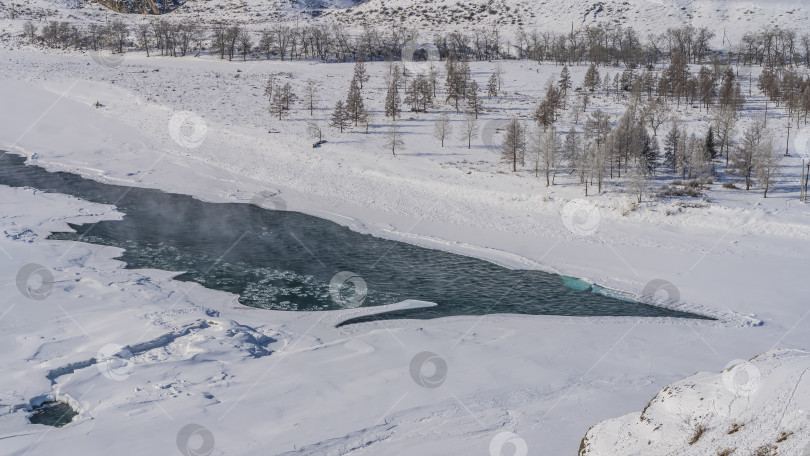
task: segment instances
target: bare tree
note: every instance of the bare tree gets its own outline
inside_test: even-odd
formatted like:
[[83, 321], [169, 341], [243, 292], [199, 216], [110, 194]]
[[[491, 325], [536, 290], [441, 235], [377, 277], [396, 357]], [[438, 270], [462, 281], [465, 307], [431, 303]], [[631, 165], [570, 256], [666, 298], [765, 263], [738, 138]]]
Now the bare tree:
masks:
[[311, 121], [307, 123], [307, 131], [310, 136], [317, 139], [319, 142], [322, 141], [323, 136], [323, 132], [320, 126], [315, 122]]
[[754, 177], [754, 171], [757, 164], [757, 158], [760, 153], [759, 150], [765, 134], [764, 122], [754, 122], [744, 133], [740, 144], [736, 149], [733, 155], [731, 165], [735, 172], [745, 178], [746, 184], [746, 190], [750, 190]]
[[404, 149], [405, 146], [402, 133], [400, 131], [398, 126], [395, 121], [391, 125], [385, 136], [385, 141], [386, 147], [390, 148], [393, 155], [396, 155], [396, 151], [399, 149]]
[[23, 27], [23, 33], [28, 39], [30, 43], [34, 43], [36, 39], [36, 35], [37, 29], [36, 25], [30, 21], [26, 21]]
[[309, 108], [310, 113], [311, 117], [313, 114], [317, 96], [318, 87], [316, 82], [312, 79], [308, 79], [306, 82], [304, 96], [304, 101]]
[[451, 134], [452, 130], [452, 126], [449, 119], [448, 115], [443, 113], [439, 115], [434, 125], [434, 136], [441, 141], [441, 145], [443, 148], [445, 139]]
[[667, 105], [661, 101], [656, 99], [653, 99], [642, 109], [641, 114], [642, 119], [648, 124], [653, 131], [655, 136], [657, 136], [657, 129], [669, 119], [669, 109]]
[[769, 133], [763, 139], [756, 150], [754, 160], [754, 175], [764, 189], [763, 197], [767, 199], [767, 194], [772, 185], [774, 179], [777, 175], [781, 167], [781, 161], [784, 155], [779, 152], [775, 146], [774, 139]]
[[468, 142], [468, 149], [472, 148], [471, 147], [471, 141], [478, 133], [479, 129], [478, 122], [475, 116], [471, 114], [467, 114], [462, 124], [461, 137]]
[[725, 156], [726, 164], [728, 167], [729, 159], [729, 152], [731, 141], [731, 139], [734, 135], [737, 119], [737, 114], [733, 106], [728, 106], [715, 111], [714, 122], [718, 137], [720, 150], [719, 151], [720, 155], [723, 155], [725, 149]]
[[248, 52], [250, 52], [252, 44], [252, 39], [249, 31], [245, 29], [239, 29], [237, 38], [244, 62], [246, 60], [246, 56]]
[[546, 187], [553, 185], [552, 172], [556, 178], [557, 169], [562, 155], [560, 151], [561, 147], [560, 139], [555, 127], [553, 126], [545, 130], [539, 128], [533, 132], [531, 144], [531, 150], [535, 166], [535, 173], [537, 177], [540, 169], [543, 169], [546, 180]]

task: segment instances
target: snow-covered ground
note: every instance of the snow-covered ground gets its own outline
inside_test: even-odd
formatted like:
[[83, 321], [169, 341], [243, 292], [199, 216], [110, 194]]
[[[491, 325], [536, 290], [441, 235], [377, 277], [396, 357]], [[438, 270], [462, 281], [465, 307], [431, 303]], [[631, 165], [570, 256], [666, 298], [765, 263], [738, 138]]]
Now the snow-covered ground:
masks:
[[[779, 348], [806, 349], [810, 340], [806, 286], [810, 248], [810, 211], [798, 199], [798, 161], [805, 144], [795, 143], [783, 178], [770, 196], [714, 187], [696, 209], [648, 199], [633, 212], [630, 197], [613, 188], [587, 200], [599, 208], [598, 230], [589, 236], [569, 231], [561, 214], [567, 203], [584, 195], [581, 187], [565, 176], [549, 189], [528, 170], [513, 175], [478, 138], [471, 150], [454, 137], [443, 149], [431, 135], [433, 113], [404, 119], [406, 148], [395, 157], [382, 146], [387, 122], [380, 113], [385, 63], [368, 63], [372, 78], [364, 92], [379, 124], [369, 133], [327, 131], [328, 144], [316, 149], [304, 132], [310, 113], [298, 108], [288, 121], [270, 120], [262, 93], [268, 72], [287, 71], [298, 89], [308, 77], [319, 80], [321, 99], [314, 117], [324, 125], [335, 100], [346, 95], [352, 64], [228, 62], [205, 58], [147, 58], [133, 52], [118, 66], [102, 66], [88, 55], [18, 48], [0, 50], [0, 148], [29, 156], [31, 163], [116, 184], [153, 187], [216, 201], [251, 201], [260, 190], [279, 191], [287, 208], [334, 220], [362, 232], [480, 257], [513, 267], [547, 269], [639, 295], [654, 278], [672, 282], [681, 294], [680, 308], [715, 316], [716, 322], [661, 319], [540, 317], [500, 315], [420, 321], [389, 321], [336, 328], [344, 313], [290, 313], [245, 309], [226, 294], [171, 280], [167, 272], [124, 270], [113, 248], [45, 240], [48, 231], [65, 229], [65, 222], [121, 217], [111, 208], [27, 189], [0, 188], [0, 278], [0, 379], [0, 449], [2, 454], [49, 454], [69, 448], [71, 453], [174, 454], [179, 440], [197, 448], [213, 443], [213, 454], [486, 454], [508, 439], [531, 454], [575, 454], [586, 431], [599, 421], [640, 410], [662, 387], [699, 371], [722, 371], [730, 362]], [[560, 68], [525, 62], [503, 62], [506, 96], [486, 103], [482, 125], [532, 111], [545, 81]], [[51, 396], [71, 401], [81, 412], [71, 425], [57, 429], [28, 424], [22, 405]], [[54, 276], [54, 290], [43, 300], [28, 299], [17, 290], [17, 271], [31, 262], [45, 266]], [[84, 366], [83, 362], [111, 354], [110, 343], [130, 347], [131, 361]], [[808, 358], [791, 354], [788, 373], [772, 378], [783, 389]], [[685, 107], [681, 113], [688, 128], [702, 132], [704, 115]], [[494, 69], [494, 63], [474, 63], [474, 76], [483, 83]], [[589, 107], [621, 112], [612, 97], [600, 96]], [[439, 355], [420, 372], [410, 365], [424, 351]], [[193, 132], [174, 129], [178, 115], [197, 122]], [[795, 432], [787, 449], [810, 443], [807, 433]], [[705, 454], [703, 446], [688, 446], [683, 454]], [[760, 113], [754, 98], [746, 123]], [[581, 80], [585, 68], [572, 68], [575, 82]]]
[[602, 422], [590, 429], [582, 443], [580, 456], [615, 455], [688, 455], [692, 454], [715, 455], [808, 455], [810, 451], [807, 435], [810, 424], [810, 382], [807, 377], [810, 366], [809, 352], [798, 350], [777, 350], [760, 355], [749, 361], [738, 360], [719, 373], [700, 373], [667, 386], [653, 398], [641, 413], [632, 413], [619, 418]]

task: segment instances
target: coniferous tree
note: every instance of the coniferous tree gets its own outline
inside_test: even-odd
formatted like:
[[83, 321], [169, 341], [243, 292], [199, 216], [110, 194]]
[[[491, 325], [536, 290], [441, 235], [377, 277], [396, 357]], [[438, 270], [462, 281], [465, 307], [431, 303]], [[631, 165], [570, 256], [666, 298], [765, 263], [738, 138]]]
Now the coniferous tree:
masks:
[[354, 73], [353, 78], [358, 82], [360, 90], [363, 88], [363, 84], [369, 80], [369, 76], [366, 69], [364, 60], [361, 58], [356, 61], [354, 69]]
[[332, 113], [331, 117], [331, 121], [330, 125], [334, 127], [339, 129], [342, 134], [345, 128], [348, 128], [351, 124], [350, 116], [342, 100], [338, 100]]
[[512, 118], [507, 125], [505, 129], [505, 133], [501, 148], [501, 156], [504, 161], [511, 163], [513, 172], [515, 172], [518, 164], [525, 166], [525, 152], [526, 148], [525, 131], [523, 125], [519, 122], [517, 118]]
[[477, 82], [473, 80], [471, 80], [468, 85], [467, 92], [467, 111], [473, 114], [477, 118], [482, 109], [481, 101], [479, 97], [479, 86]]
[[362, 121], [366, 111], [360, 89], [359, 83], [357, 79], [352, 79], [349, 91], [345, 105], [345, 109], [349, 116], [356, 126]]
[[673, 172], [677, 172], [677, 155], [681, 134], [679, 130], [677, 122], [673, 122], [672, 127], [666, 136], [663, 147], [664, 151], [665, 163], [671, 167]]
[[714, 135], [713, 128], [710, 126], [706, 137], [704, 143], [704, 149], [705, 161], [709, 162], [714, 159], [717, 155], [716, 145]]
[[494, 96], [497, 96], [498, 92], [498, 80], [497, 76], [494, 72], [490, 77], [488, 81], [487, 86], [488, 97], [490, 98]]
[[393, 77], [390, 83], [386, 94], [385, 107], [385, 113], [386, 117], [391, 117], [395, 122], [401, 111], [401, 101], [399, 93], [398, 81], [397, 77]]
[[558, 82], [558, 90], [559, 92], [563, 110], [566, 109], [566, 99], [569, 91], [572, 87], [571, 75], [567, 66], [564, 66], [561, 72], [559, 81]]
[[589, 91], [593, 92], [599, 87], [600, 83], [600, 75], [595, 63], [591, 63], [591, 64], [586, 72], [583, 82], [583, 87]]

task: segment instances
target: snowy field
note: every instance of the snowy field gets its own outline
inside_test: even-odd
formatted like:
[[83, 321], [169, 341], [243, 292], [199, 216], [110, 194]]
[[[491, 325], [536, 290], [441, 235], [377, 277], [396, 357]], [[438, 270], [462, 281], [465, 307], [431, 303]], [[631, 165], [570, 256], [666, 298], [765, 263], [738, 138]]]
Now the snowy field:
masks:
[[[395, 455], [500, 454], [500, 444], [510, 441], [518, 454], [575, 455], [588, 429], [603, 420], [621, 416], [590, 431], [588, 454], [664, 454], [680, 444], [680, 454], [711, 454], [736, 445], [746, 455], [766, 444], [778, 444], [781, 454], [798, 454], [810, 443], [807, 415], [808, 324], [807, 269], [810, 252], [810, 211], [798, 198], [800, 163], [810, 131], [794, 132], [783, 174], [766, 200], [759, 191], [726, 190], [717, 184], [692, 208], [678, 200], [656, 201], [648, 196], [632, 211], [632, 198], [611, 182], [604, 193], [587, 198], [598, 210], [595, 232], [571, 229], [565, 205], [585, 195], [574, 177], [560, 176], [551, 188], [528, 168], [512, 174], [482, 133], [470, 148], [454, 134], [443, 149], [432, 135], [435, 114], [404, 114], [405, 149], [393, 156], [383, 143], [389, 121], [381, 114], [386, 63], [368, 63], [371, 79], [364, 90], [375, 119], [368, 135], [353, 127], [341, 134], [326, 125], [332, 105], [346, 94], [353, 64], [227, 62], [212, 58], [159, 58], [130, 52], [119, 65], [103, 65], [87, 54], [8, 46], [0, 51], [0, 148], [29, 157], [30, 163], [115, 184], [158, 188], [216, 202], [250, 202], [261, 191], [277, 192], [287, 209], [326, 218], [364, 233], [483, 258], [510, 267], [558, 272], [639, 296], [653, 279], [672, 282], [680, 295], [676, 308], [712, 316], [716, 321], [627, 318], [582, 318], [496, 315], [421, 321], [398, 320], [334, 328], [339, 321], [362, 312], [288, 313], [244, 308], [230, 295], [171, 280], [168, 271], [124, 270], [115, 248], [45, 240], [49, 231], [66, 230], [66, 224], [121, 217], [114, 209], [36, 190], [0, 187], [0, 288], [0, 454], [121, 454], [183, 454], [252, 454]], [[561, 69], [550, 64], [503, 62], [505, 96], [484, 101], [483, 132], [514, 115], [528, 118], [542, 94], [543, 84]], [[318, 108], [313, 116], [301, 106], [286, 121], [271, 120], [263, 93], [268, 73], [288, 71], [297, 90], [310, 78], [320, 83]], [[59, 429], [27, 423], [25, 406], [51, 398], [68, 401], [81, 412], [71, 424]], [[17, 271], [33, 262], [52, 272], [55, 286], [45, 299], [28, 299], [17, 290]], [[649, 410], [650, 427], [640, 428], [638, 412], [668, 384], [680, 381], [675, 410], [656, 403]], [[788, 349], [744, 365], [754, 383], [719, 373], [727, 367], [775, 349]], [[678, 114], [690, 131], [703, 132], [707, 116], [685, 106]], [[764, 102], [755, 87], [741, 125], [764, 114]], [[588, 106], [619, 115], [623, 109], [612, 96], [596, 95]], [[325, 128], [327, 143], [314, 149], [305, 125], [313, 119]], [[781, 144], [787, 144], [781, 110], [771, 107], [769, 123]], [[133, 356], [122, 364], [105, 362], [111, 347], [127, 346]], [[472, 63], [473, 75], [483, 86], [496, 64]], [[427, 350], [441, 359], [413, 370], [415, 356]], [[712, 427], [697, 445], [687, 445], [700, 423]], [[722, 429], [745, 420], [739, 441]], [[195, 123], [192, 133], [176, 128], [178, 115]], [[660, 422], [667, 422], [666, 442], [653, 429]], [[583, 78], [585, 66], [570, 69], [577, 84]], [[442, 106], [457, 127], [464, 117]], [[643, 443], [660, 438], [649, 453]], [[559, 128], [569, 128], [573, 120], [565, 117]]]

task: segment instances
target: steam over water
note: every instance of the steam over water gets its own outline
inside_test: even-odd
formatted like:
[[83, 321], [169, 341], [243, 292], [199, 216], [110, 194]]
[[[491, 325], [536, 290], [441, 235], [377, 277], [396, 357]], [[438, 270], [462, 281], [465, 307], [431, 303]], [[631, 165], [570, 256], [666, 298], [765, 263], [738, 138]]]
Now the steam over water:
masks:
[[238, 294], [241, 303], [258, 308], [294, 311], [332, 310], [340, 308], [329, 293], [329, 281], [340, 271], [352, 271], [365, 281], [369, 290], [362, 306], [377, 306], [412, 299], [436, 302], [436, 307], [391, 312], [353, 321], [406, 318], [427, 319], [455, 315], [478, 315], [499, 313], [586, 316], [624, 316], [705, 318], [696, 315], [614, 298], [564, 285], [563, 277], [538, 271], [510, 270], [485, 261], [357, 233], [332, 222], [300, 213], [264, 209], [255, 205], [238, 203], [206, 203], [185, 195], [171, 194], [155, 190], [104, 184], [69, 173], [50, 173], [36, 166], [26, 166], [23, 158], [0, 151], [0, 184], [17, 187], [26, 186], [46, 191], [67, 194], [92, 202], [115, 205], [126, 216], [120, 221], [105, 221], [90, 225], [70, 225], [77, 233], [54, 233], [49, 239], [71, 240], [125, 248], [122, 258], [129, 268], [150, 268], [184, 272], [176, 279], [196, 282], [206, 287]]

